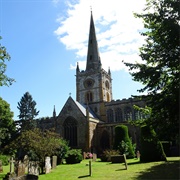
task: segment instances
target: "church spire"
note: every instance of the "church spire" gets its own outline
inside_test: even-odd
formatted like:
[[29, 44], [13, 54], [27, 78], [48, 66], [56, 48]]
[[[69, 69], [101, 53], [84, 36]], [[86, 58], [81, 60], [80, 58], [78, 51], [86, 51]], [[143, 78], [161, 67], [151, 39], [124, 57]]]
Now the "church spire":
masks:
[[55, 106], [54, 104], [53, 116], [53, 118], [56, 118], [56, 113]]
[[99, 54], [97, 41], [96, 36], [95, 28], [93, 19], [92, 10], [91, 13], [90, 23], [89, 36], [88, 47], [87, 60], [86, 69], [87, 71], [91, 69], [95, 70], [96, 69], [101, 69], [101, 63], [100, 56]]

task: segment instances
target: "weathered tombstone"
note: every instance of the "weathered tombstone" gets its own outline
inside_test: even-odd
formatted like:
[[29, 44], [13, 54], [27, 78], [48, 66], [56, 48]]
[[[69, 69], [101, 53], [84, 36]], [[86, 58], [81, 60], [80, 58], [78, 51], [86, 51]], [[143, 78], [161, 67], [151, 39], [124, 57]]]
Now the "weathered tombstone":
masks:
[[140, 152], [138, 150], [136, 153], [137, 159], [141, 158], [140, 157]]
[[46, 157], [45, 160], [45, 174], [49, 173], [51, 170], [51, 162], [50, 157]]
[[23, 161], [25, 167], [25, 171], [27, 174], [28, 170], [29, 159], [27, 155], [25, 155]]
[[93, 153], [93, 161], [96, 161], [97, 158], [97, 154], [95, 153]]
[[57, 156], [52, 156], [52, 169], [56, 168], [57, 162]]
[[85, 152], [83, 152], [83, 159], [86, 159], [87, 155], [87, 153]]
[[13, 166], [15, 162], [15, 159], [14, 161], [12, 156], [10, 160], [9, 159], [10, 165], [10, 173], [11, 173], [15, 172], [13, 170]]
[[24, 176], [25, 174], [25, 164], [24, 166], [23, 162], [19, 161], [16, 163], [16, 171], [15, 172], [17, 177]]
[[0, 173], [4, 172], [3, 171], [3, 167], [1, 159], [0, 161]]
[[127, 171], [127, 166], [126, 155], [124, 154], [122, 155], [112, 155], [111, 158], [111, 162], [114, 163], [125, 163], [125, 168]]
[[38, 176], [39, 174], [39, 162], [35, 161], [29, 161], [28, 168], [28, 174], [34, 175]]

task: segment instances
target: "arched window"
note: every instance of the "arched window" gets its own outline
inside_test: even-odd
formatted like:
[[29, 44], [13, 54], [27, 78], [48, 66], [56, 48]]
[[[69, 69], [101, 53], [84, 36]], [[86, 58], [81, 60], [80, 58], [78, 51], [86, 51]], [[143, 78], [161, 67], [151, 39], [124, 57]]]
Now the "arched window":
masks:
[[69, 145], [72, 147], [77, 146], [77, 121], [72, 117], [68, 117], [64, 122], [63, 127], [64, 125], [64, 137], [68, 142], [69, 140]]
[[110, 149], [110, 142], [109, 133], [105, 130], [104, 130], [101, 137], [100, 142], [101, 147], [103, 150], [108, 149]]
[[113, 110], [112, 109], [108, 109], [107, 112], [107, 118], [108, 122], [114, 122], [113, 115]]
[[108, 92], [106, 94], [107, 98], [107, 102], [111, 101], [110, 100], [110, 96]]
[[115, 121], [118, 122], [122, 122], [123, 120], [122, 114], [122, 110], [119, 108], [118, 107], [115, 111]]
[[86, 102], [92, 102], [93, 100], [93, 96], [92, 92], [87, 92], [86, 95]]
[[124, 112], [124, 119], [125, 121], [132, 120], [132, 109], [129, 107], [125, 107]]

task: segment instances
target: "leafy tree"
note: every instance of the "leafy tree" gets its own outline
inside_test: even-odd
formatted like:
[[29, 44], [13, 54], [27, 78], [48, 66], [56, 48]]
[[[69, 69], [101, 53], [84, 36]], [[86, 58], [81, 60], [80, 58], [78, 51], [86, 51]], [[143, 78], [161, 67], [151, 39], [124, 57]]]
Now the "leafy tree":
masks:
[[19, 103], [18, 101], [18, 105], [17, 108], [19, 109], [20, 113], [18, 116], [20, 120], [25, 120], [27, 121], [22, 123], [22, 127], [23, 129], [32, 128], [35, 126], [35, 122], [33, 120], [39, 113], [35, 107], [36, 106], [36, 102], [33, 99], [29, 92], [26, 92], [22, 98], [21, 99]]
[[179, 34], [180, 30], [179, 5], [179, 0], [147, 0], [146, 7], [143, 14], [135, 14], [136, 17], [142, 19], [144, 23], [145, 32], [140, 33], [146, 38], [146, 42], [140, 49], [140, 56], [142, 59], [142, 63], [125, 63], [126, 66], [128, 66], [132, 76], [135, 81], [143, 82], [144, 86], [139, 92], [148, 92], [146, 98], [148, 105], [152, 110], [151, 116], [148, 120], [149, 125], [152, 125], [158, 134], [161, 139], [174, 140], [176, 136], [178, 140], [179, 128], [179, 82], [180, 78], [179, 73], [180, 65], [179, 61], [180, 53]]
[[24, 157], [24, 155], [28, 155], [28, 156], [31, 160], [35, 160], [40, 161], [42, 171], [43, 173], [43, 169], [45, 161], [45, 157], [59, 154], [59, 150], [62, 150], [62, 147], [66, 146], [64, 141], [58, 134], [54, 132], [49, 130], [41, 131], [40, 129], [36, 128], [33, 129], [24, 131], [23, 131], [16, 140], [15, 140], [6, 148], [15, 149], [16, 149], [18, 153], [18, 159], [20, 159]]
[[[7, 66], [5, 63], [5, 61], [10, 61], [10, 56], [7, 52], [5, 47], [1, 45], [1, 42], [0, 45], [0, 86], [5, 86], [3, 85], [7, 86], [11, 85], [15, 80], [11, 78], [10, 78], [5, 74]], [[2, 39], [0, 35], [0, 40]]]
[[0, 99], [0, 151], [2, 150], [1, 147], [2, 148], [7, 144], [8, 144], [11, 139], [13, 134], [15, 131], [15, 125], [13, 119], [13, 112], [10, 111], [10, 107], [8, 103], [4, 100], [1, 97]]

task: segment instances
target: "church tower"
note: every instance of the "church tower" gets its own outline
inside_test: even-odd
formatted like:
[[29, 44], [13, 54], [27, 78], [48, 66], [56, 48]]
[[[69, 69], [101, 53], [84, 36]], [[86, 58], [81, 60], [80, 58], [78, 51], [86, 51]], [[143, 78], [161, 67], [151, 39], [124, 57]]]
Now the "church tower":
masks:
[[107, 73], [102, 67], [101, 61], [99, 53], [98, 46], [93, 18], [92, 12], [91, 11], [90, 23], [89, 36], [88, 47], [87, 58], [86, 67], [85, 71], [80, 71], [78, 63], [77, 62], [76, 75], [76, 100], [82, 104], [85, 104], [89, 106], [100, 119], [101, 120], [106, 121], [105, 102], [110, 102], [112, 99], [112, 82], [110, 68]]

